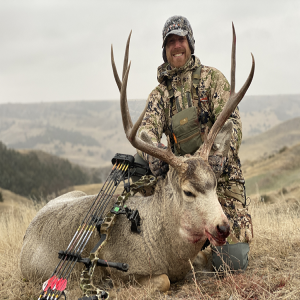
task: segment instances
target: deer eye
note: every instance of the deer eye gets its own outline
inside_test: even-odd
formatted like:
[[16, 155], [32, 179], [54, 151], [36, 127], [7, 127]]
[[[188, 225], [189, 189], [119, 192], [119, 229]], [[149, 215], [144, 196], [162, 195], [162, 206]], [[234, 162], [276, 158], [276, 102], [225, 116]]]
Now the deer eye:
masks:
[[184, 191], [184, 194], [189, 197], [194, 197], [196, 196], [192, 193], [188, 191]]

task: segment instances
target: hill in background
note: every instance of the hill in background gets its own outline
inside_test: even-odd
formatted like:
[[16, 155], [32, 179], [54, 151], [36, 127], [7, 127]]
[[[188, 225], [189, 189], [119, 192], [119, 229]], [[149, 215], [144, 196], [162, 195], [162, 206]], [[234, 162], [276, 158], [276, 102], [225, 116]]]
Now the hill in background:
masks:
[[268, 156], [268, 157], [259, 159], [255, 161], [247, 161], [242, 165], [246, 183], [247, 195], [261, 194], [267, 194], [273, 191], [283, 191], [285, 194], [288, 190], [288, 187], [298, 186], [298, 198], [300, 201], [300, 143], [299, 143], [291, 147], [284, 147], [276, 153]]
[[[10, 104], [0, 105], [0, 140], [5, 143], [8, 147], [16, 149], [35, 149], [42, 150], [51, 154], [66, 158], [77, 164], [89, 167], [98, 167], [109, 164], [115, 153], [120, 152], [120, 148], [125, 153], [135, 153], [133, 147], [128, 143], [123, 130], [119, 104], [117, 101], [106, 101], [90, 102], [86, 101], [84, 102], [48, 103], [30, 104]], [[145, 102], [140, 101], [135, 101], [131, 110], [133, 119], [137, 119], [137, 115], [144, 109]]]
[[286, 121], [262, 133], [252, 137], [244, 138], [239, 152], [240, 157], [242, 162], [256, 160], [260, 158], [266, 158], [275, 153], [276, 153], [285, 147], [290, 147], [300, 142], [300, 117], [298, 117], [293, 119]]
[[[300, 123], [300, 118], [295, 118], [276, 126], [268, 131], [254, 137], [245, 140], [241, 147], [240, 152], [242, 160], [242, 167], [246, 182], [247, 195], [256, 201], [262, 199], [266, 201], [272, 202], [276, 199], [289, 201], [295, 199], [300, 200], [300, 135], [298, 131]], [[41, 196], [41, 191], [45, 195], [45, 187], [50, 189], [55, 186], [55, 190], [47, 190], [47, 193], [52, 193], [52, 197], [75, 189], [84, 191], [88, 194], [97, 194], [101, 188], [101, 184], [89, 184], [95, 182], [104, 181], [111, 169], [111, 165], [106, 167], [95, 169], [84, 168], [80, 167], [80, 170], [84, 173], [83, 180], [68, 181], [69, 179], [64, 174], [72, 173], [72, 165], [64, 160], [41, 151], [36, 151], [22, 150], [22, 154], [11, 149], [7, 149], [1, 143], [0, 167], [2, 172], [0, 174], [0, 187], [11, 190], [23, 195], [34, 195]], [[2, 211], [10, 205], [7, 200], [8, 190], [3, 194], [4, 202], [0, 203], [0, 210]], [[10, 193], [10, 198], [13, 199], [15, 195], [19, 200], [18, 195]], [[264, 148], [270, 151], [268, 155], [264, 152]], [[61, 171], [62, 166], [66, 166], [66, 170]], [[122, 183], [119, 188], [119, 193], [122, 191]], [[10, 186], [2, 185], [9, 182]], [[32, 186], [33, 181], [37, 186]], [[50, 165], [52, 169], [47, 169]], [[20, 190], [15, 188], [23, 188]]]
[[[46, 103], [34, 104], [10, 104], [0, 105], [0, 140], [5, 141], [8, 146], [19, 150], [23, 155], [1, 145], [0, 167], [2, 171], [0, 175], [0, 187], [13, 191], [21, 195], [37, 197], [53, 193], [58, 194], [64, 191], [72, 190], [71, 186], [101, 182], [105, 179], [111, 168], [111, 160], [116, 152], [132, 154], [136, 152], [126, 139], [123, 129], [118, 102], [110, 101], [87, 102]], [[248, 194], [269, 193], [276, 189], [281, 190], [297, 183], [300, 172], [298, 165], [300, 134], [300, 95], [293, 96], [245, 97], [240, 106], [243, 124], [244, 136], [240, 151]], [[145, 101], [130, 101], [129, 105], [133, 121], [137, 119], [144, 107]], [[70, 159], [71, 163], [60, 159], [54, 155]], [[96, 185], [92, 186], [93, 193], [100, 187]], [[25, 149], [43, 149], [33, 151]], [[73, 166], [74, 162], [82, 166]], [[257, 131], [262, 133], [254, 135]]]
[[[96, 168], [110, 165], [110, 161], [116, 152], [134, 154], [135, 150], [126, 139], [122, 124], [119, 101], [82, 101], [80, 102], [40, 103], [28, 104], [0, 104], [0, 140], [10, 147], [16, 149], [31, 149], [42, 150], [51, 154], [68, 159], [72, 162], [83, 166]], [[278, 96], [246, 96], [239, 106], [242, 118], [244, 139], [263, 132], [272, 127], [294, 117], [300, 117], [300, 95], [282, 95]], [[134, 122], [145, 107], [145, 101], [129, 101], [130, 112]]]
[[300, 95], [273, 95], [271, 96], [245, 96], [243, 100], [239, 104], [243, 126], [243, 137], [247, 138], [251, 136], [259, 134], [283, 122], [296, 117], [300, 117]]
[[[44, 198], [49, 195], [57, 196], [60, 190], [73, 185], [80, 184], [89, 183], [90, 179], [87, 173], [83, 172], [78, 166], [74, 166], [67, 160], [51, 156], [48, 154], [38, 153], [31, 151], [22, 154], [12, 149], [8, 149], [4, 144], [0, 142], [0, 187], [4, 189], [9, 190], [17, 194], [39, 200], [40, 198]], [[1, 193], [1, 199], [4, 198]]]

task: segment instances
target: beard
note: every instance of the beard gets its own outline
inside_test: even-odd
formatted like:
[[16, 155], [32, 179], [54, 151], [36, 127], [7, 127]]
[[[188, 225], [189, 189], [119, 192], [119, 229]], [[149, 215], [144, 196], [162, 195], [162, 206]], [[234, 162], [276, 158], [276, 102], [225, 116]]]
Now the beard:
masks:
[[[185, 65], [191, 55], [191, 52], [189, 48], [189, 46], [187, 50], [185, 47], [181, 47], [183, 48], [179, 48], [171, 52], [170, 51], [166, 51], [166, 55], [168, 63], [170, 64], [172, 68], [179, 68]], [[175, 54], [179, 54], [182, 53], [182, 55], [180, 56], [174, 56]]]

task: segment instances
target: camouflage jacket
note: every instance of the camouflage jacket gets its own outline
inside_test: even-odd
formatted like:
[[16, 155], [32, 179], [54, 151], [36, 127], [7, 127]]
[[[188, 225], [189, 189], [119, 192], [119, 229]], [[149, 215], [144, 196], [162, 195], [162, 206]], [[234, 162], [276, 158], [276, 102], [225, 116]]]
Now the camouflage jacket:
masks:
[[[158, 67], [158, 80], [160, 84], [150, 93], [148, 105], [145, 115], [138, 132], [139, 136], [143, 130], [149, 135], [154, 143], [159, 143], [163, 133], [170, 135], [171, 118], [176, 107], [174, 103], [172, 108], [171, 105], [166, 80], [171, 78], [174, 98], [178, 97], [178, 102], [182, 110], [188, 108], [188, 91], [192, 96], [192, 73], [201, 64], [198, 58], [193, 55], [182, 68], [171, 69], [170, 65], [166, 63]], [[205, 112], [206, 120], [201, 126], [201, 132], [204, 132], [206, 126], [210, 128], [222, 110], [230, 94], [230, 85], [225, 77], [221, 72], [214, 68], [202, 65], [198, 90], [198, 98], [196, 94], [192, 100], [193, 106], [197, 107], [198, 117], [201, 112]], [[242, 136], [242, 125], [238, 108], [229, 116], [233, 123], [233, 129], [230, 148], [229, 152], [223, 173], [218, 182], [239, 181], [244, 180], [241, 169], [240, 160], [238, 156], [238, 151], [241, 144]], [[139, 151], [138, 152], [142, 157], [146, 158], [146, 154]]]

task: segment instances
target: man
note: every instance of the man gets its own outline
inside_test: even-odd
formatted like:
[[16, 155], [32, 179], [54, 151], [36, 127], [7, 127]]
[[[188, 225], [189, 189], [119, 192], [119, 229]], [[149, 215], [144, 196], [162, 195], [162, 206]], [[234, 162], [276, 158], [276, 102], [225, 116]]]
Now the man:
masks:
[[[193, 154], [202, 144], [206, 134], [218, 117], [230, 95], [230, 85], [222, 73], [214, 68], [202, 65], [199, 59], [194, 55], [195, 45], [192, 29], [188, 20], [181, 16], [173, 16], [166, 21], [163, 30], [163, 54], [164, 64], [158, 67], [158, 80], [159, 84], [149, 95], [148, 107], [138, 133], [145, 131], [154, 143], [159, 147], [166, 147], [160, 143], [163, 133], [170, 137], [172, 148], [176, 155]], [[231, 269], [246, 269], [248, 262], [249, 243], [252, 237], [252, 230], [251, 217], [248, 213], [242, 172], [238, 152], [242, 137], [242, 126], [238, 107], [230, 116], [230, 122], [226, 122], [223, 128], [225, 133], [229, 127], [230, 146], [228, 155], [222, 157], [222, 152], [218, 151], [218, 140], [224, 139], [221, 131], [218, 136], [210, 155], [209, 160], [218, 180], [217, 191], [220, 203], [231, 224], [231, 232], [227, 240], [228, 245], [216, 250], [223, 251], [223, 255], [213, 254], [213, 261], [216, 268], [223, 267], [222, 260], [226, 260], [229, 264]], [[138, 151], [139, 155], [148, 163], [152, 172], [155, 176], [164, 175], [168, 170], [168, 165], [161, 161], [142, 152]], [[196, 116], [198, 123], [191, 123], [188, 132], [180, 132], [180, 126], [177, 126], [179, 120], [186, 120], [191, 119]], [[184, 118], [184, 113], [190, 117]], [[229, 261], [225, 258], [232, 257]]]

